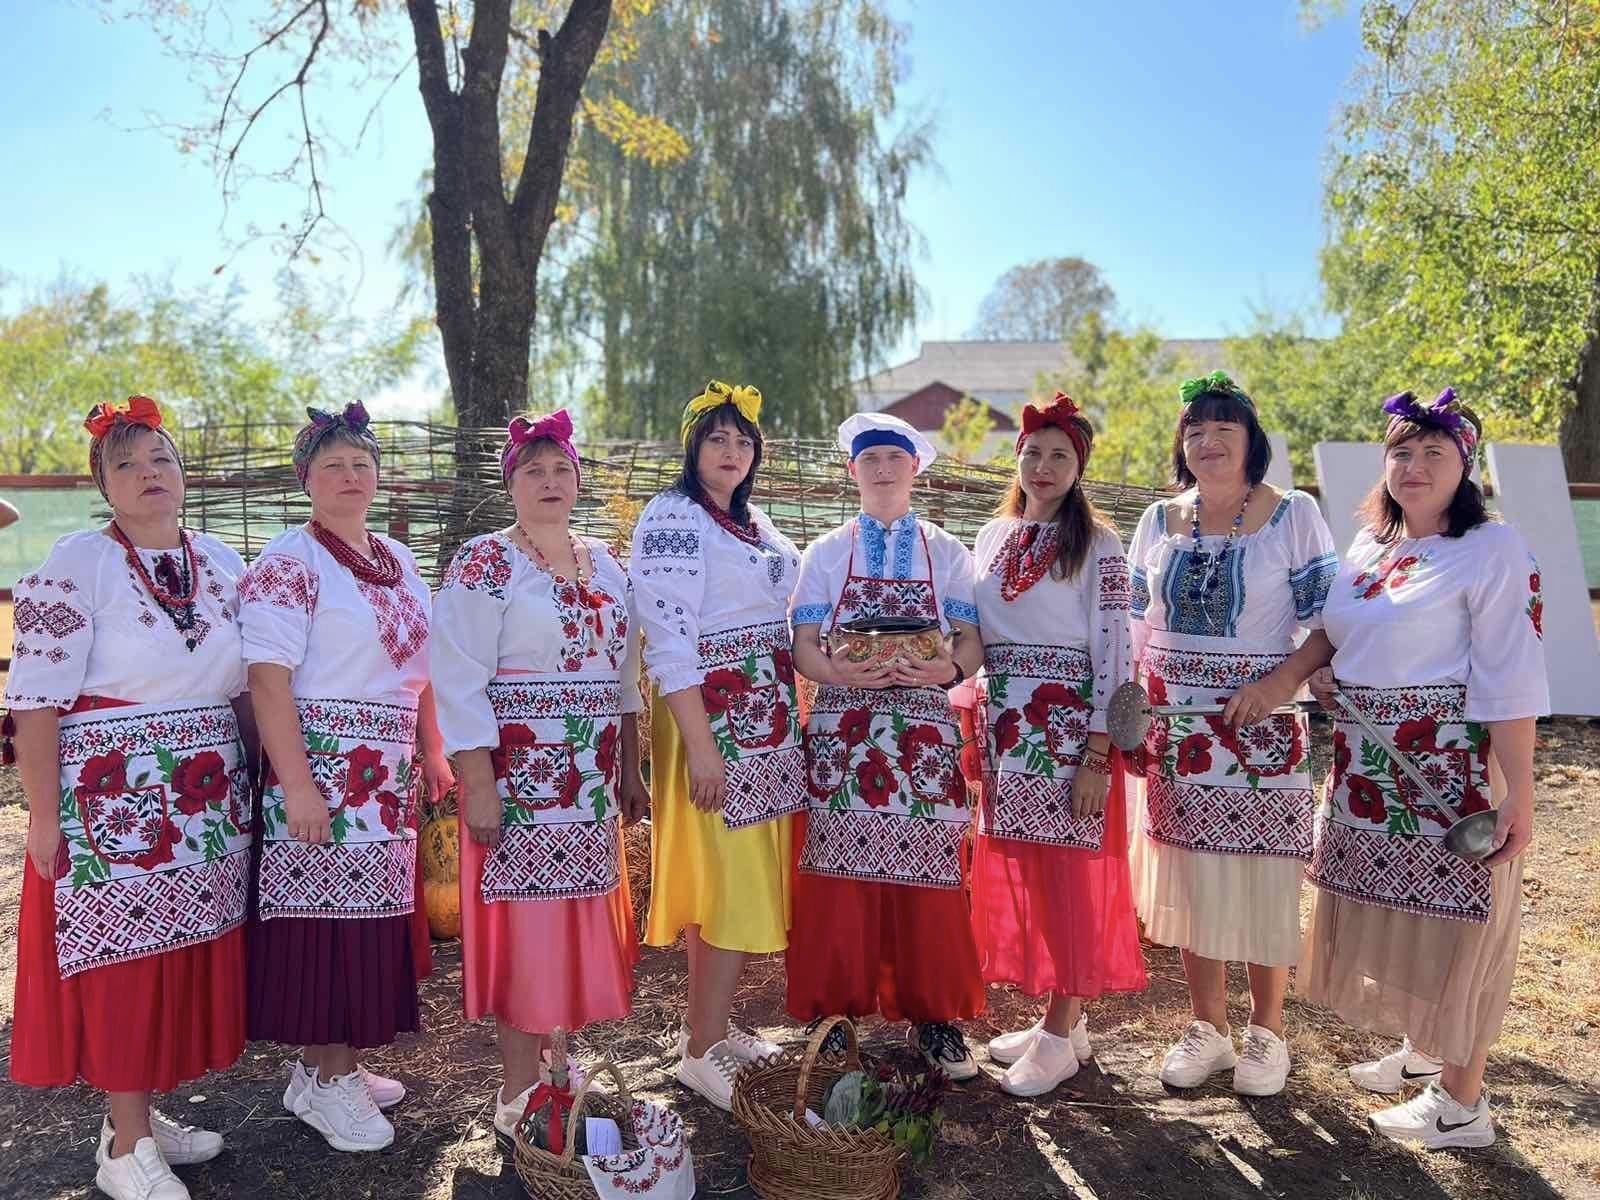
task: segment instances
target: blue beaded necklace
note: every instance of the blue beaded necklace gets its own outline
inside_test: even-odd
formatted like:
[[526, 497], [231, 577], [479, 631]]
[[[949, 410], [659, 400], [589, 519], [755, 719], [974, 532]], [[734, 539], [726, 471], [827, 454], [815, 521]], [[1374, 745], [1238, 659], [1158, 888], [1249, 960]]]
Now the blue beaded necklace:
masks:
[[[1255, 489], [1253, 483], [1247, 489], [1240, 507], [1232, 522], [1223, 544], [1215, 554], [1208, 553], [1202, 548], [1201, 521], [1201, 497], [1197, 488], [1190, 533], [1194, 544], [1194, 566], [1189, 573], [1189, 598], [1191, 603], [1201, 605], [1209, 617], [1208, 602], [1211, 594], [1219, 580], [1215, 570], [1225, 559], [1241, 531], [1248, 505]], [[1204, 559], [1204, 576], [1198, 571]]]

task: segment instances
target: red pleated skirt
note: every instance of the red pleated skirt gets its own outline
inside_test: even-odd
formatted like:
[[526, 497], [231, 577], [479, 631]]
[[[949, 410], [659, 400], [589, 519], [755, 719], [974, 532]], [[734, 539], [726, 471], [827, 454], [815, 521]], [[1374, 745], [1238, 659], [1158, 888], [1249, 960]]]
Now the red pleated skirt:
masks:
[[[786, 954], [787, 1011], [800, 1022], [837, 1013], [859, 1018], [876, 1012], [891, 1021], [934, 1022], [971, 1018], [984, 1011], [985, 993], [965, 887], [947, 889], [844, 879], [797, 872], [794, 885], [793, 922]], [[794, 839], [797, 847], [804, 845], [803, 813]]]
[[1129, 868], [1124, 772], [1114, 769], [1105, 809], [1106, 831], [1100, 852], [979, 835], [976, 841], [973, 875], [972, 921], [985, 981], [1017, 984], [1026, 994], [1038, 996], [1053, 992], [1092, 999], [1106, 992], [1144, 990], [1147, 980], [1134, 910]]
[[94, 1088], [112, 1092], [165, 1091], [236, 1062], [245, 1045], [245, 945], [242, 927], [211, 940], [124, 962], [96, 967], [63, 979], [59, 973], [54, 936], [54, 888], [26, 860], [21, 898], [14, 1017], [9, 1068], [11, 1079], [28, 1086], [68, 1086], [80, 1080]]

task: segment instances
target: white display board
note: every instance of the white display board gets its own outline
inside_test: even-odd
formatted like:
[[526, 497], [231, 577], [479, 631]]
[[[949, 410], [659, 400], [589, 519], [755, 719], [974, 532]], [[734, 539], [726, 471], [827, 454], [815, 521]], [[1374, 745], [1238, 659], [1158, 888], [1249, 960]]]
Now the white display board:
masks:
[[1381, 444], [1374, 442], [1323, 442], [1315, 445], [1313, 454], [1318, 480], [1322, 510], [1333, 537], [1337, 553], [1342, 557], [1352, 542], [1360, 524], [1356, 512], [1382, 472], [1383, 453]]
[[1500, 515], [1523, 536], [1539, 563], [1544, 606], [1542, 628], [1552, 707], [1554, 714], [1600, 716], [1600, 640], [1597, 636], [1566, 473], [1559, 449], [1553, 445], [1489, 444], [1486, 453]]

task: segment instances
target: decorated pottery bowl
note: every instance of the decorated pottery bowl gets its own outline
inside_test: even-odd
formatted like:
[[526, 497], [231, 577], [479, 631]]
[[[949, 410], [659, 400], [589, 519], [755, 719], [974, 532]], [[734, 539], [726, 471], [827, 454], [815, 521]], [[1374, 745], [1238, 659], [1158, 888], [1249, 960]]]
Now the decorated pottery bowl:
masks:
[[884, 663], [897, 658], [909, 660], [931, 661], [937, 657], [943, 644], [939, 622], [919, 618], [877, 617], [842, 622], [833, 628], [828, 637], [829, 651], [832, 656], [841, 657], [853, 663]]

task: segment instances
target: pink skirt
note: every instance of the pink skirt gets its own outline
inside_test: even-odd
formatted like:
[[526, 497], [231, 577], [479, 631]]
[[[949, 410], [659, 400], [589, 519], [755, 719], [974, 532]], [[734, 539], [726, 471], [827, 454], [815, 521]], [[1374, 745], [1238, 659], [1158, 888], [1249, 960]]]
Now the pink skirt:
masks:
[[[471, 1020], [491, 1015], [525, 1033], [543, 1034], [558, 1026], [574, 1031], [594, 1022], [626, 1018], [630, 1011], [634, 969], [639, 953], [626, 872], [622, 872], [620, 885], [607, 895], [580, 899], [483, 902], [479, 886], [486, 848], [473, 840], [460, 820], [460, 882], [465, 1015]], [[618, 861], [624, 861], [619, 827]]]
[[1093, 999], [1105, 992], [1140, 991], [1148, 985], [1135, 919], [1127, 853], [1127, 829], [1122, 771], [1116, 769], [1106, 804], [1106, 834], [1100, 852], [980, 835], [976, 840], [973, 874], [972, 920], [985, 982], [1013, 983], [1032, 996], [1054, 993]]

